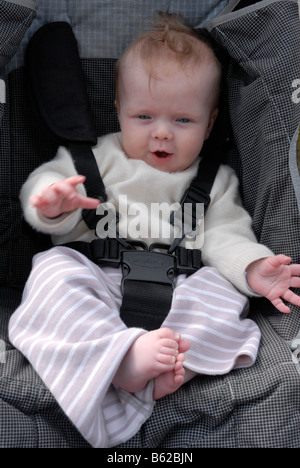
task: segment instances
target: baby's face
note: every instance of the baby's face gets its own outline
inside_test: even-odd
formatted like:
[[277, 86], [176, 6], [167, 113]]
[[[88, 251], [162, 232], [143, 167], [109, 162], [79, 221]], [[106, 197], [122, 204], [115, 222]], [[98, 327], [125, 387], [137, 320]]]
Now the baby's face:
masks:
[[118, 89], [119, 100], [118, 105], [119, 118], [121, 127], [123, 148], [128, 157], [145, 161], [149, 165], [162, 171], [173, 172], [183, 171], [193, 163], [198, 156], [205, 140], [209, 135], [218, 112], [213, 104], [216, 93], [216, 80], [212, 78], [216, 72], [214, 64], [181, 67], [174, 63], [158, 63], [153, 76], [151, 76], [147, 65], [138, 58], [131, 57], [123, 68]]

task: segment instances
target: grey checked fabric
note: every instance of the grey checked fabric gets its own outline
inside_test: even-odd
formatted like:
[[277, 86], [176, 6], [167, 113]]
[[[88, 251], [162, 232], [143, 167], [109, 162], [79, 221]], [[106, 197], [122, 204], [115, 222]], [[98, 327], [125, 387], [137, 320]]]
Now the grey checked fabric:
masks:
[[[300, 222], [298, 201], [299, 197], [299, 172], [295, 171], [297, 156], [295, 149], [291, 152], [292, 143], [300, 121], [300, 107], [292, 98], [293, 89], [292, 84], [300, 75], [300, 24], [297, 7], [297, 1], [292, 0], [270, 1], [266, 0], [248, 8], [248, 14], [233, 13], [225, 22], [215, 19], [209, 26], [214, 37], [226, 49], [233, 60], [228, 73], [229, 97], [232, 125], [239, 157], [233, 156], [232, 164], [239, 173], [245, 206], [253, 218], [253, 227], [259, 241], [267, 245], [276, 253], [284, 253], [292, 257], [295, 263], [300, 263]], [[268, 307], [268, 311], [271, 315], [270, 319], [280, 334], [289, 340], [300, 328], [300, 316], [296, 307], [289, 320], [283, 320], [281, 316], [273, 313], [272, 307]]]
[[36, 7], [31, 0], [17, 4], [10, 2], [0, 0], [0, 124], [4, 113], [6, 98], [6, 66], [12, 57], [16, 52], [21, 42], [26, 31], [36, 16]]
[[36, 5], [30, 0], [19, 2], [10, 2], [2, 0], [0, 2], [0, 26], [1, 24], [0, 33], [0, 68], [7, 64], [16, 51], [21, 42], [26, 31], [36, 16]]
[[36, 0], [38, 7], [37, 19], [29, 30], [18, 52], [10, 64], [10, 70], [23, 65], [24, 51], [29, 39], [36, 30], [47, 22], [60, 21], [66, 21], [71, 24], [79, 45], [81, 58], [118, 58], [123, 49], [129, 45], [136, 36], [150, 26], [153, 13], [159, 10], [174, 13], [180, 12], [191, 25], [195, 27], [203, 24], [218, 13], [228, 4], [229, 0], [204, 0], [198, 1], [188, 0], [61, 0]]
[[[10, 315], [19, 303], [23, 286], [29, 272], [33, 254], [50, 246], [48, 239], [32, 231], [23, 221], [18, 198], [20, 187], [33, 168], [54, 156], [57, 147], [36, 119], [25, 83], [24, 50], [34, 31], [47, 22], [61, 20], [71, 22], [79, 42], [82, 64], [98, 135], [119, 129], [114, 107], [113, 75], [116, 57], [146, 23], [155, 9], [182, 11], [194, 26], [205, 23], [216, 40], [231, 56], [227, 79], [229, 91], [230, 109], [236, 146], [228, 155], [228, 161], [239, 173], [245, 206], [253, 217], [257, 237], [276, 251], [284, 251], [299, 263], [299, 174], [295, 172], [296, 165], [295, 136], [299, 126], [300, 106], [292, 101], [292, 82], [300, 76], [298, 3], [294, 0], [229, 1], [101, 0], [38, 0], [37, 18], [32, 0], [0, 1], [0, 33], [16, 30], [22, 24], [15, 41], [1, 50], [0, 105], [3, 111], [0, 126], [0, 327], [1, 352], [0, 367], [0, 447], [89, 447], [63, 413], [26, 360], [8, 343], [7, 326]], [[300, 315], [296, 307], [287, 317], [278, 313], [264, 300], [254, 299], [251, 305], [251, 317], [261, 329], [262, 337], [258, 360], [250, 369], [240, 369], [220, 377], [199, 376], [175, 393], [157, 402], [154, 412], [138, 434], [121, 447], [126, 448], [279, 448], [300, 448], [300, 376], [292, 359], [288, 343], [296, 337], [300, 329]], [[6, 12], [12, 13], [14, 19], [6, 23]], [[21, 39], [21, 43], [9, 64], [7, 58], [13, 55]], [[5, 84], [5, 99], [1, 85], [1, 78]], [[225, 6], [226, 10], [215, 16]]]

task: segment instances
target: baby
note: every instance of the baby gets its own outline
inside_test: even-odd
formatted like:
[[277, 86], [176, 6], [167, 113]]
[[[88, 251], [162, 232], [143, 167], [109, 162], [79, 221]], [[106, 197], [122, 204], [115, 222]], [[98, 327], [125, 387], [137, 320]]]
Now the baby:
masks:
[[[235, 367], [251, 365], [254, 361], [259, 341], [259, 331], [253, 321], [241, 319], [246, 302], [224, 277], [244, 294], [265, 296], [283, 313], [290, 311], [281, 299], [300, 306], [300, 298], [289, 289], [300, 286], [300, 265], [290, 265], [291, 259], [283, 255], [275, 255], [265, 246], [258, 244], [251, 229], [251, 220], [239, 201], [237, 177], [228, 166], [220, 166], [211, 194], [211, 204], [205, 218], [205, 239], [184, 240], [182, 244], [189, 248], [201, 248], [205, 267], [188, 278], [178, 278], [171, 310], [162, 328], [149, 332], [138, 329], [126, 329], [118, 315], [121, 301], [119, 272], [97, 267], [78, 253], [64, 247], [55, 247], [47, 253], [36, 257], [21, 305], [10, 320], [10, 340], [27, 356], [52, 390], [45, 376], [51, 375], [51, 365], [42, 361], [64, 353], [70, 345], [65, 338], [54, 338], [60, 317], [55, 315], [56, 304], [61, 301], [57, 287], [64, 272], [54, 265], [67, 265], [61, 294], [68, 297], [64, 303], [64, 314], [75, 313], [79, 301], [84, 301], [84, 311], [91, 311], [101, 301], [102, 315], [86, 325], [87, 331], [104, 321], [103, 335], [107, 341], [98, 356], [106, 355], [110, 371], [106, 380], [104, 369], [96, 384], [103, 387], [101, 404], [110, 384], [131, 394], [144, 391], [152, 381], [151, 396], [155, 400], [174, 392], [197, 373], [224, 373]], [[178, 20], [166, 17], [160, 26], [141, 37], [121, 56], [117, 68], [116, 104], [122, 133], [104, 136], [93, 150], [107, 189], [108, 200], [117, 207], [119, 194], [127, 194], [128, 207], [138, 199], [147, 205], [163, 201], [170, 204], [180, 200], [197, 171], [199, 155], [204, 142], [209, 136], [218, 113], [218, 102], [221, 78], [221, 67], [209, 42]], [[86, 197], [83, 175], [78, 175], [67, 148], [60, 148], [55, 159], [35, 170], [23, 187], [21, 197], [26, 219], [37, 229], [51, 234], [56, 245], [77, 240], [90, 241], [96, 237], [86, 226], [81, 218], [81, 209], [96, 209], [100, 201]], [[64, 356], [60, 373], [68, 384], [75, 371]], [[81, 427], [81, 417], [68, 409], [67, 413], [89, 441], [97, 437]], [[86, 270], [90, 276], [82, 298], [81, 283], [70, 278]], [[64, 401], [67, 389], [52, 391], [64, 409], [70, 407], [71, 393], [67, 405]], [[79, 312], [73, 316], [73, 328], [77, 319], [83, 328], [84, 320]], [[77, 362], [85, 360], [79, 355], [81, 347], [79, 342], [76, 346]], [[48, 283], [49, 299], [44, 301], [44, 283]], [[93, 390], [89, 391], [85, 384], [86, 401], [92, 398]], [[214, 320], [214, 325], [200, 322], [205, 315], [207, 321]], [[153, 239], [145, 239], [148, 244], [167, 239]], [[150, 215], [144, 221], [158, 223]], [[118, 230], [124, 230], [122, 215]], [[46, 351], [51, 345], [51, 353], [48, 358]], [[222, 346], [223, 352], [215, 353]], [[96, 371], [91, 366], [89, 373]]]

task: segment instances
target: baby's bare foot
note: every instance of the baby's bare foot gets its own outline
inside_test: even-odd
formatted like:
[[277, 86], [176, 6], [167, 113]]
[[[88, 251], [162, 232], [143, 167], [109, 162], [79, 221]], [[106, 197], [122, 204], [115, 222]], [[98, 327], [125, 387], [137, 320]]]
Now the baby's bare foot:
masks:
[[185, 358], [184, 353], [190, 348], [190, 344], [188, 340], [182, 339], [179, 343], [179, 353], [177, 357], [176, 363], [173, 370], [166, 373], [162, 374], [155, 379], [154, 384], [153, 399], [157, 400], [169, 394], [173, 393], [180, 388], [182, 384], [186, 382], [186, 371], [183, 365]]
[[180, 335], [167, 328], [162, 328], [144, 334], [138, 337], [126, 354], [114, 378], [113, 383], [123, 389], [132, 393], [143, 389], [149, 381], [158, 377], [159, 375], [174, 371], [178, 359], [179, 351], [179, 344], [181, 340]]
[[161, 374], [154, 380], [154, 384], [153, 397], [155, 401], [169, 394], [173, 393], [184, 383], [184, 379], [185, 371], [183, 365], [183, 359], [181, 362], [182, 355], [178, 355], [179, 361], [177, 361], [174, 370]]

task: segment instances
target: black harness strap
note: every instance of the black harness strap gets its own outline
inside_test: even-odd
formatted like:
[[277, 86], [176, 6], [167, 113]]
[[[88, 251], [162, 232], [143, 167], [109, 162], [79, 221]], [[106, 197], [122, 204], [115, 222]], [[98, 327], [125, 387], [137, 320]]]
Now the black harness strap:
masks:
[[[221, 160], [217, 152], [209, 156], [204, 156], [200, 161], [196, 177], [192, 180], [191, 184], [184, 194], [180, 203], [183, 208], [188, 203], [192, 210], [188, 212], [188, 216], [185, 216], [185, 209], [182, 210], [182, 215], [183, 217], [181, 221], [182, 229], [181, 236], [175, 239], [171, 246], [170, 245], [169, 253], [173, 253], [186, 235], [191, 233], [196, 230], [199, 219], [198, 218], [197, 205], [203, 204], [203, 216], [205, 215], [210, 203], [210, 192], [216, 176]], [[170, 217], [170, 222], [174, 225], [174, 213]], [[222, 154], [220, 151], [219, 153], [220, 157]]]
[[123, 299], [120, 311], [120, 317], [128, 327], [137, 327], [152, 330], [159, 328], [169, 312], [173, 295], [175, 267], [175, 260], [174, 256], [154, 252], [137, 251], [133, 252], [124, 252], [122, 265], [123, 273], [122, 289]]
[[[103, 181], [100, 175], [99, 168], [96, 162], [91, 146], [87, 144], [69, 143], [69, 148], [73, 158], [78, 174], [84, 175], [86, 179], [84, 183], [87, 195], [92, 198], [98, 198], [102, 204], [107, 200], [107, 196]], [[96, 229], [97, 223], [100, 217], [96, 215], [96, 210], [83, 209], [82, 212], [82, 216], [88, 228], [92, 230]]]
[[[70, 149], [77, 172], [86, 176], [85, 187], [88, 196], [105, 201], [107, 197], [103, 182], [91, 148], [97, 143], [97, 136], [94, 127], [76, 39], [70, 25], [65, 22], [55, 22], [44, 25], [33, 35], [27, 48], [26, 61], [29, 84], [34, 103], [42, 122], [57, 143]], [[96, 210], [83, 210], [83, 216], [90, 229], [95, 229], [97, 223]]]
[[140, 281], [129, 281], [124, 289], [122, 305], [120, 311], [120, 316], [127, 327], [136, 327], [145, 329], [149, 331], [159, 329], [169, 313], [173, 296], [173, 286], [151, 282], [144, 283], [142, 286]]

